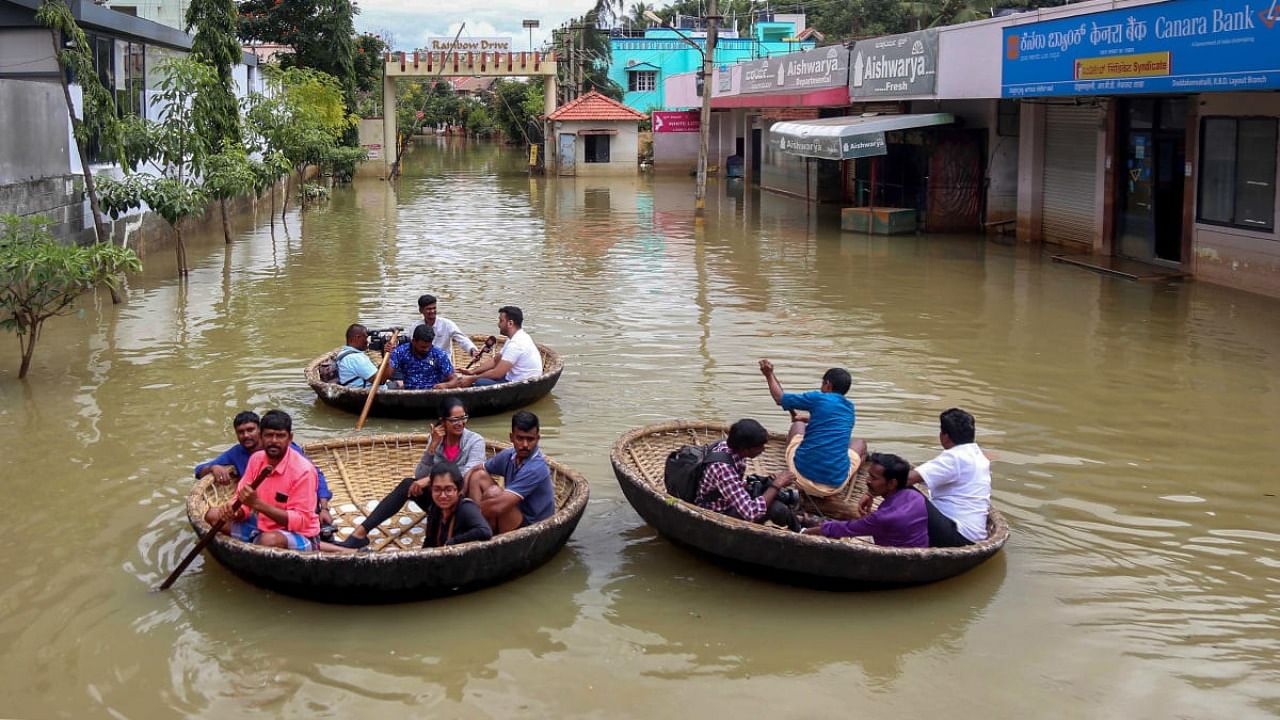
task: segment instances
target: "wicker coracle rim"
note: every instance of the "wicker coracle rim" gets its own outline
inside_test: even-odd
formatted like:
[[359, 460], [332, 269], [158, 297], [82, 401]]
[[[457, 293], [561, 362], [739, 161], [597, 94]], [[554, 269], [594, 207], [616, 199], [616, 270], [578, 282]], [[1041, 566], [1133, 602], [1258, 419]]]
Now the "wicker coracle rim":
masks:
[[[303, 558], [308, 562], [327, 562], [348, 565], [377, 565], [417, 560], [425, 558], [458, 556], [487, 549], [493, 550], [529, 541], [548, 531], [576, 520], [582, 514], [589, 497], [589, 485], [583, 475], [554, 459], [544, 455], [554, 481], [564, 477], [567, 492], [562, 501], [557, 491], [557, 508], [551, 517], [520, 529], [498, 535], [487, 541], [437, 547], [405, 549], [390, 553], [359, 553], [351, 554], [303, 551], [260, 546], [222, 535], [213, 541], [233, 548], [238, 552], [270, 559]], [[330, 438], [306, 444], [303, 449], [310, 455], [333, 448], [349, 449], [355, 446], [373, 446], [379, 443], [411, 442], [426, 443], [431, 437], [423, 432]], [[204, 491], [212, 482], [211, 475], [196, 481], [187, 497], [187, 517], [201, 537], [211, 528], [203, 519]], [[486, 441], [486, 449], [495, 452], [510, 447], [508, 443]], [[344, 478], [332, 478], [331, 483], [345, 482]]]
[[[644, 492], [664, 501], [669, 510], [680, 513], [693, 520], [709, 522], [722, 528], [795, 543], [802, 547], [841, 547], [851, 553], [886, 557], [957, 558], [974, 555], [987, 555], [1002, 547], [1008, 537], [1008, 526], [1002, 515], [993, 506], [988, 510], [988, 539], [968, 546], [955, 548], [909, 548], [880, 546], [857, 540], [840, 540], [798, 533], [769, 525], [757, 524], [700, 507], [669, 495], [662, 486], [663, 468], [645, 468], [632, 450], [634, 443], [641, 438], [657, 434], [689, 431], [718, 433], [722, 437], [728, 434], [728, 424], [697, 420], [677, 419], [631, 429], [621, 435], [612, 447], [610, 457], [615, 470]], [[770, 443], [786, 444], [785, 433], [770, 432]]]
[[[545, 345], [534, 343], [543, 356], [543, 374], [516, 382], [485, 386], [474, 386], [466, 388], [434, 389], [399, 389], [381, 388], [377, 391], [379, 396], [403, 397], [457, 395], [463, 397], [473, 394], [508, 390], [543, 381], [562, 372], [563, 368], [563, 359], [559, 353]], [[338, 347], [313, 359], [304, 369], [304, 375], [309, 385], [316, 390], [328, 388], [339, 393], [363, 396], [368, 395], [368, 389], [343, 386], [335, 382], [324, 382], [319, 377], [319, 365], [324, 361], [335, 357], [342, 348]], [[475, 335], [471, 339], [483, 343], [487, 336]]]

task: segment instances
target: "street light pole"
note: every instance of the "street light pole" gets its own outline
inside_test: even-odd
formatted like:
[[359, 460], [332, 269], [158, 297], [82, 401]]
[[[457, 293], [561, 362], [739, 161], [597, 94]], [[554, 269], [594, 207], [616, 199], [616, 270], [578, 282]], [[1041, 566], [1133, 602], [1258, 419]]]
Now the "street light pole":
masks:
[[709, 140], [714, 52], [718, 36], [717, 23], [720, 18], [717, 13], [717, 0], [709, 0], [705, 48], [700, 46], [651, 10], [645, 11], [644, 16], [651, 21], [666, 29], [672, 30], [684, 42], [700, 52], [702, 60], [701, 74], [703, 82], [699, 132], [699, 153], [697, 165], [695, 196], [695, 215], [701, 215], [705, 208], [705, 194], [709, 149]]
[[717, 0], [709, 0], [708, 7], [706, 37], [706, 47], [703, 53], [702, 73], [703, 85], [700, 121], [700, 138], [695, 195], [695, 214], [700, 215], [704, 213], [708, 162], [711, 110], [711, 101], [713, 90], [713, 77], [714, 55], [718, 33], [717, 25], [719, 18], [717, 12]]

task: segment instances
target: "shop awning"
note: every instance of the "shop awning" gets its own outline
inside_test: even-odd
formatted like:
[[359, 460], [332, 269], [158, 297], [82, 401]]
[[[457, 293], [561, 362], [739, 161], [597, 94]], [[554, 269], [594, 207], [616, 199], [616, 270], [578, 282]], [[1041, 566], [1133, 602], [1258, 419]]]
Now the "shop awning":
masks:
[[798, 156], [837, 160], [883, 155], [887, 152], [885, 132], [954, 123], [954, 116], [948, 112], [921, 114], [867, 115], [777, 122], [770, 129], [770, 140], [785, 152]]

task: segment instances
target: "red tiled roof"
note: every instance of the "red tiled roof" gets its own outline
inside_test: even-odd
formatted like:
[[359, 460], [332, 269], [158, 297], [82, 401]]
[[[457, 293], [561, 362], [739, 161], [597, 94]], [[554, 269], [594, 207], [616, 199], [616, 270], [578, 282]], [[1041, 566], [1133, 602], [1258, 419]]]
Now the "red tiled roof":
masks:
[[586, 121], [607, 120], [638, 121], [646, 118], [646, 115], [593, 90], [561, 107], [548, 116], [552, 121]]

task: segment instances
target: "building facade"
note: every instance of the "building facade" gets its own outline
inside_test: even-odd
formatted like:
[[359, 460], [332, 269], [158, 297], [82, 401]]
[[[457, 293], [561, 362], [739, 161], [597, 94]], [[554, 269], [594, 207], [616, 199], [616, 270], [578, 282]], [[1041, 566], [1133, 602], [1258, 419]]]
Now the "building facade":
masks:
[[[664, 86], [665, 80], [674, 75], [696, 71], [701, 68], [706, 44], [705, 31], [698, 29], [673, 29], [657, 27], [645, 30], [641, 36], [614, 35], [610, 37], [610, 67], [608, 76], [624, 90], [623, 102], [631, 108], [644, 112], [666, 109], [678, 109], [666, 101]], [[736, 31], [721, 29], [714, 54], [714, 64], [721, 66], [812, 48], [816, 41], [810, 37], [799, 38], [804, 31], [804, 15], [774, 15], [772, 21], [754, 23], [750, 37], [739, 37]]]

